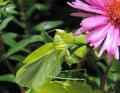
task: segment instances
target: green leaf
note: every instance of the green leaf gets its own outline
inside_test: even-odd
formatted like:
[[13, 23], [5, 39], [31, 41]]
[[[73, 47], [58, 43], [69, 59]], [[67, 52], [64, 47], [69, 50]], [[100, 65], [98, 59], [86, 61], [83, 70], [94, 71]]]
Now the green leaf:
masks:
[[32, 36], [31, 36], [27, 38], [22, 40], [8, 50], [8, 51], [4, 56], [4, 58], [6, 58], [16, 53], [17, 52], [22, 50], [30, 43], [41, 41], [42, 41], [42, 38], [38, 35], [39, 36], [35, 35], [34, 35]]
[[108, 76], [108, 78], [112, 81], [109, 83], [113, 82], [112, 83], [117, 80], [118, 80], [120, 72], [120, 64], [118, 60], [117, 62], [115, 61], [112, 65], [109, 71]]
[[83, 58], [86, 54], [88, 50], [87, 46], [83, 46], [81, 47], [80, 47], [74, 51], [74, 54], [78, 57]]
[[110, 71], [114, 73], [120, 73], [120, 62], [113, 62], [115, 63], [111, 66]]
[[5, 12], [8, 14], [18, 14], [17, 10], [16, 12], [15, 10], [16, 6], [11, 2], [12, 3], [8, 2], [11, 4], [7, 4], [5, 7]]
[[88, 75], [87, 77], [89, 81], [88, 81], [90, 85], [96, 89], [99, 88], [100, 82], [100, 78], [98, 77], [90, 76]]
[[5, 44], [11, 47], [12, 47], [18, 43], [13, 39], [18, 35], [14, 33], [4, 33], [6, 34], [2, 34], [2, 38]]
[[119, 74], [120, 73], [115, 73], [109, 72], [108, 75], [108, 79], [109, 77], [108, 81], [109, 85], [111, 82], [111, 84], [117, 80], [118, 80]]
[[35, 26], [35, 29], [39, 31], [43, 31], [47, 30], [52, 29], [63, 24], [63, 22], [61, 21], [46, 21], [44, 22], [43, 22]]
[[14, 60], [18, 62], [21, 62], [26, 58], [22, 55], [12, 55], [14, 56], [10, 56], [9, 59]]
[[3, 4], [4, 6], [4, 0], [0, 0], [0, 8]]
[[24, 63], [31, 63], [35, 62], [39, 60], [43, 57], [53, 52], [54, 51], [54, 47], [53, 43], [48, 43], [44, 45], [33, 52], [27, 57], [25, 59], [23, 62]]
[[14, 18], [13, 21], [15, 23], [22, 28], [25, 28], [25, 24], [16, 18]]
[[54, 41], [53, 40], [53, 38], [45, 31], [41, 31], [41, 37], [42, 37], [44, 42], [46, 43]]
[[61, 70], [61, 63], [64, 57], [65, 53], [65, 51], [63, 51], [59, 54], [56, 54], [56, 52], [54, 52], [44, 57], [40, 60], [36, 62], [29, 64], [24, 65], [21, 69], [20, 67], [20, 71], [19, 69], [16, 76], [16, 82], [20, 85], [24, 87], [28, 87], [28, 88], [32, 87], [35, 91], [36, 90], [42, 86], [44, 84], [50, 81], [51, 79], [59, 74]]
[[12, 16], [8, 16], [7, 18], [3, 20], [0, 24], [0, 31], [2, 31], [8, 24], [11, 20], [13, 20], [14, 17]]
[[39, 89], [38, 90], [36, 93], [102, 93], [100, 91], [96, 90], [94, 92], [94, 89], [93, 91], [91, 87], [85, 84], [78, 82], [61, 82], [53, 81], [45, 84]]
[[46, 5], [38, 3], [35, 4], [34, 3], [28, 11], [27, 10], [27, 15], [30, 16], [31, 16], [31, 15], [34, 11], [34, 10], [38, 9], [36, 10], [47, 10], [48, 8]]
[[11, 74], [8, 74], [0, 76], [0, 81], [11, 82], [15, 83], [15, 77]]
[[114, 93], [120, 93], [120, 80], [115, 81], [112, 85], [111, 87], [110, 85], [110, 87], [106, 93], [111, 93], [109, 92]]

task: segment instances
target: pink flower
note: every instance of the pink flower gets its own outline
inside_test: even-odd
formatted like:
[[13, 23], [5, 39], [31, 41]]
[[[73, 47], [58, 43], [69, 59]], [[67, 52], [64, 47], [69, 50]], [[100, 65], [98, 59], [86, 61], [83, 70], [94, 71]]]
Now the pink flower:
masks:
[[84, 11], [82, 13], [80, 12], [73, 13], [70, 15], [75, 16], [82, 17], [84, 18], [81, 23], [81, 27], [75, 32], [75, 36], [76, 35], [80, 34], [89, 30], [91, 32], [87, 34], [86, 39], [90, 42], [90, 46], [93, 46], [94, 48], [95, 49], [101, 46], [101, 48], [98, 57], [102, 57], [101, 56], [106, 49], [107, 53], [107, 58], [110, 59], [110, 57], [114, 55], [116, 59], [119, 59], [119, 55], [120, 37], [120, 0], [86, 0], [82, 1], [78, 0], [73, 1], [75, 2], [69, 3], [68, 1], [68, 4], [74, 8]]

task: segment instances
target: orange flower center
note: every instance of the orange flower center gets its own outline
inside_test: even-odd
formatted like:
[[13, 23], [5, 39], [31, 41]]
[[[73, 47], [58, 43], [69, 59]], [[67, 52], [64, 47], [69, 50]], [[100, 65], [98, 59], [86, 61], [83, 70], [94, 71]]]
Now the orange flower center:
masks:
[[108, 1], [105, 6], [106, 7], [106, 11], [107, 15], [115, 26], [120, 27], [120, 0], [108, 0]]

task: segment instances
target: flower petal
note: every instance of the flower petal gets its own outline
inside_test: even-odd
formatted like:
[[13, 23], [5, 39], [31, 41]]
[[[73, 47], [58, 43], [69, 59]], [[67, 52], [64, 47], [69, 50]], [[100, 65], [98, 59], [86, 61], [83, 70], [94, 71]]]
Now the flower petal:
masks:
[[98, 48], [104, 40], [105, 38], [105, 36], [100, 39], [94, 42], [90, 42], [90, 46], [94, 46], [94, 49]]
[[87, 41], [90, 42], [90, 46], [94, 46], [94, 49], [98, 48], [102, 43], [104, 40], [108, 32], [108, 30], [111, 25], [112, 24], [109, 24], [101, 26], [89, 33], [86, 37]]
[[100, 25], [105, 24], [106, 24], [108, 20], [107, 17], [103, 16], [92, 16], [94, 17], [85, 18], [81, 23], [82, 26], [88, 28], [93, 28], [94, 26], [94, 28]]
[[119, 59], [119, 49], [118, 48], [116, 49], [115, 58], [118, 59]]
[[108, 31], [109, 27], [110, 29], [111, 24], [105, 24], [107, 25], [102, 25], [98, 27], [94, 30], [89, 33], [86, 37], [87, 40], [90, 41], [94, 42], [95, 41], [99, 40], [103, 37], [107, 35]]
[[89, 30], [90, 30], [90, 28], [80, 27], [74, 34], [74, 35], [78, 35]]
[[97, 7], [104, 8], [105, 0], [85, 0], [86, 2]]
[[70, 14], [72, 15], [70, 16], [82, 17], [90, 17], [95, 16], [95, 14], [85, 13], [75, 12]]
[[[119, 34], [119, 30], [114, 28], [112, 25], [108, 30], [109, 31], [107, 35], [106, 39], [100, 51], [99, 56], [100, 57], [104, 51], [105, 50], [107, 50], [108, 54], [109, 55], [113, 54], [113, 56], [116, 52], [116, 48], [117, 49], [119, 45], [118, 46]], [[116, 53], [116, 55], [117, 55], [117, 54]], [[109, 57], [109, 56], [108, 55], [108, 57]]]
[[74, 8], [80, 9], [83, 10], [90, 12], [92, 12], [100, 14], [104, 14], [106, 13], [102, 10], [101, 10], [94, 6], [89, 6], [91, 5], [86, 4], [83, 2], [79, 0], [74, 0], [76, 1], [71, 3], [67, 2], [67, 3]]

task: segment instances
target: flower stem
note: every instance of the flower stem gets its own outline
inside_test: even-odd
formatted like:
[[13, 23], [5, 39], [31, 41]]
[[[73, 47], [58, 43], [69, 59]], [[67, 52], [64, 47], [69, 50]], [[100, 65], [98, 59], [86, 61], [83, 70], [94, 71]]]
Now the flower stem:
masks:
[[114, 61], [114, 58], [112, 58], [110, 62], [110, 64], [108, 64], [108, 65], [102, 77], [101, 76], [100, 88], [103, 93], [105, 92], [105, 86], [107, 81], [107, 77], [110, 69]]

